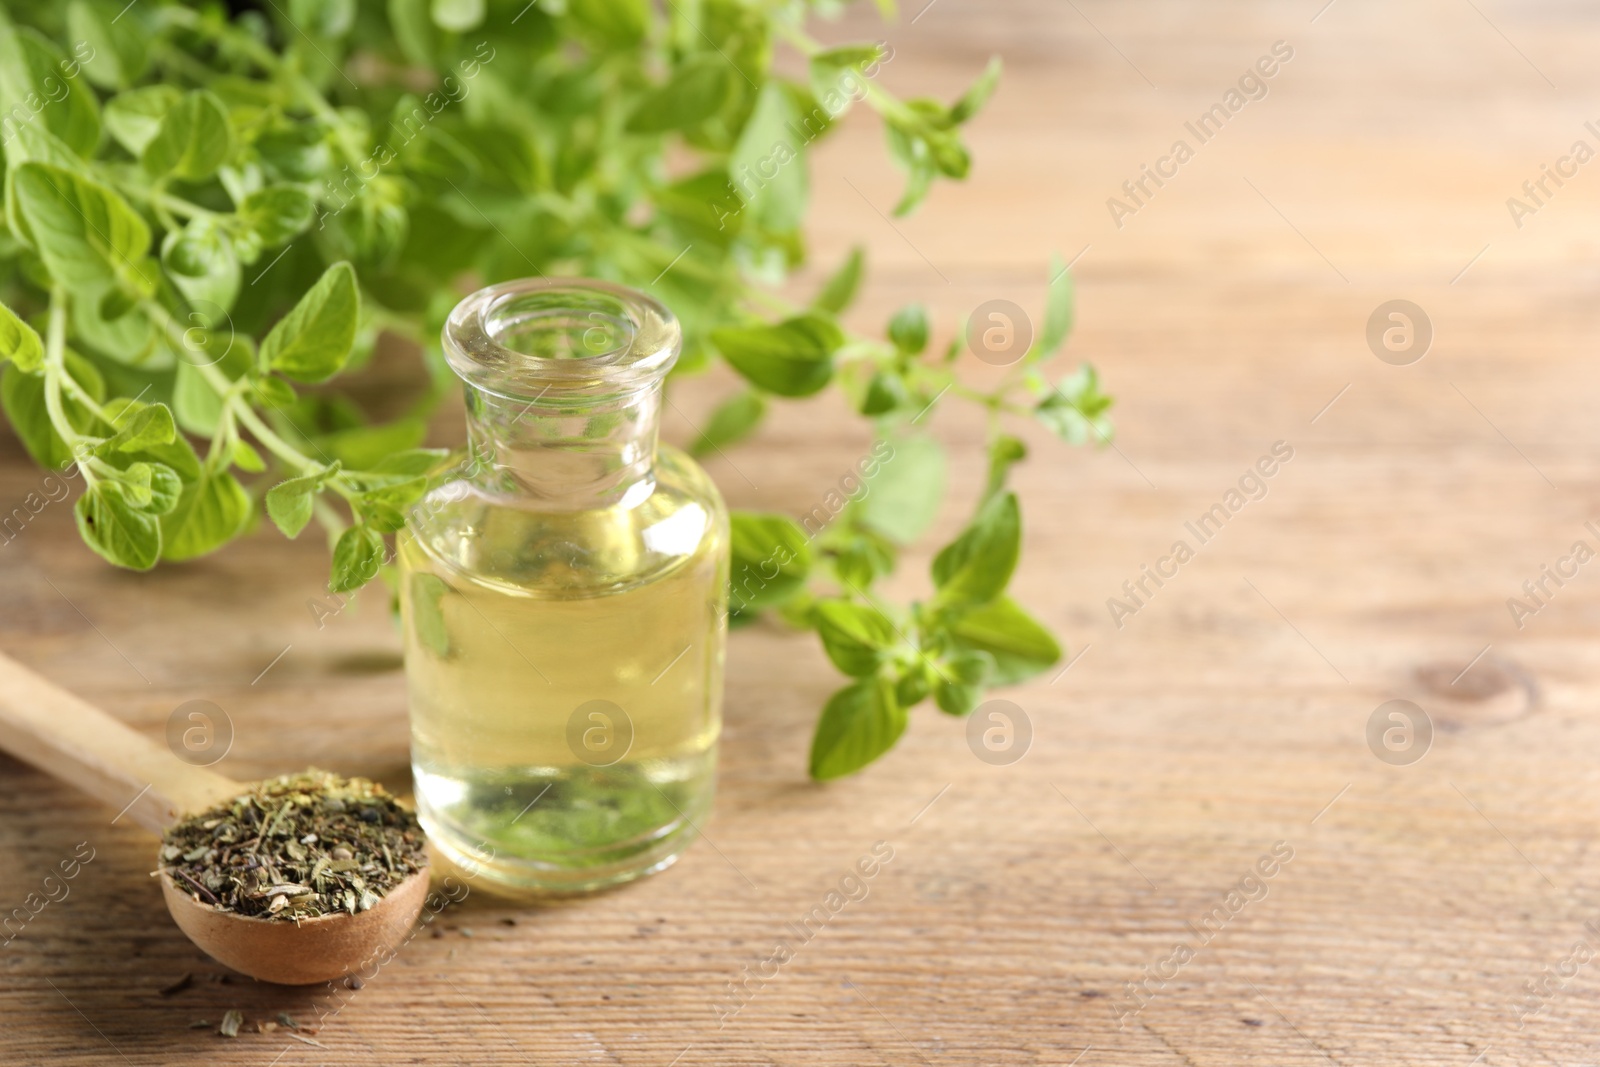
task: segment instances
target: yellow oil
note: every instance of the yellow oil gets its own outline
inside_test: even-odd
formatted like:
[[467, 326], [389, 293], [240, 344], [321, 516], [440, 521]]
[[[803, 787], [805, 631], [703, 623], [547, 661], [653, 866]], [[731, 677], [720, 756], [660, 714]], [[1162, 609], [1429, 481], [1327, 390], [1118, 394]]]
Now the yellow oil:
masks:
[[670, 863], [692, 838], [711, 805], [719, 729], [726, 608], [726, 513], [715, 490], [691, 460], [662, 445], [652, 492], [640, 502], [593, 510], [547, 512], [491, 496], [468, 480], [446, 484], [425, 499], [398, 540], [417, 808], [436, 848], [506, 884], [541, 890], [582, 891], [634, 877]]

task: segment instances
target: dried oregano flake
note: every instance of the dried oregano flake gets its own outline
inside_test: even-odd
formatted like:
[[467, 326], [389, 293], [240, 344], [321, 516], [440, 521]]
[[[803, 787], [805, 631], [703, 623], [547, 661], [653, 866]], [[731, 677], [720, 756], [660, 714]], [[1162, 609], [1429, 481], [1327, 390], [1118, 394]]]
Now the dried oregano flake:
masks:
[[164, 836], [158, 873], [166, 873], [192, 897], [217, 909], [249, 916], [292, 921], [341, 912], [352, 914], [375, 906], [393, 887], [425, 865], [425, 838], [414, 815], [378, 784], [362, 778], [345, 779], [316, 769], [263, 781], [241, 795], [172, 826]]

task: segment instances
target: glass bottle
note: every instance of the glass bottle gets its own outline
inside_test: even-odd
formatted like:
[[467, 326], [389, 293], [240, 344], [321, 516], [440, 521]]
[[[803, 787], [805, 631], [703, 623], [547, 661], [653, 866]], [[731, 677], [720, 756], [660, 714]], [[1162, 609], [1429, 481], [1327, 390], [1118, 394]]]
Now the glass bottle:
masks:
[[726, 509], [713, 483], [686, 454], [657, 440], [663, 380], [682, 347], [680, 327], [670, 311], [642, 293], [596, 280], [528, 279], [486, 287], [458, 304], [442, 332], [447, 360], [466, 385], [469, 439], [463, 462], [417, 504], [399, 538], [400, 587], [417, 807], [434, 847], [457, 863], [504, 885], [549, 892], [585, 892], [647, 874], [671, 864], [693, 838], [712, 801], [721, 710], [729, 535]]

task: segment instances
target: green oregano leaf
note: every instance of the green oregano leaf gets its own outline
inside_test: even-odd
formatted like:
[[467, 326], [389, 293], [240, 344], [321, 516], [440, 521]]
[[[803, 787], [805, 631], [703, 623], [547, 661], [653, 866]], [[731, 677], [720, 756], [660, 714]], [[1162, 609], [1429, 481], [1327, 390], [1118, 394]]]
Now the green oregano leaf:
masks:
[[[0, 375], [0, 400], [9, 423], [36, 464], [51, 470], [62, 470], [79, 458], [56, 430], [51, 421], [45, 399], [45, 380], [43, 374], [28, 374], [8, 362]], [[99, 418], [73, 398], [63, 395], [63, 406], [69, 423], [78, 433], [87, 433], [99, 427]], [[69, 357], [66, 370], [82, 385], [103, 399], [103, 385], [96, 375], [92, 376], [93, 366]]]
[[164, 115], [156, 134], [144, 147], [141, 158], [144, 169], [156, 178], [171, 177], [193, 182], [210, 178], [232, 152], [232, 132], [225, 106], [215, 94], [207, 90], [194, 90], [181, 97]]
[[896, 543], [906, 545], [919, 539], [937, 517], [945, 493], [947, 464], [944, 447], [936, 439], [924, 433], [888, 441], [890, 451], [867, 483], [867, 492], [856, 506], [860, 522]]
[[348, 34], [354, 26], [357, 10], [357, 0], [289, 0], [287, 14], [291, 24], [314, 38], [336, 40]]
[[833, 377], [832, 355], [844, 344], [843, 333], [830, 317], [808, 313], [773, 325], [722, 328], [712, 331], [712, 341], [734, 368], [750, 382], [769, 392], [788, 397], [810, 396], [823, 389]]
[[725, 401], [715, 409], [689, 450], [693, 456], [701, 457], [744, 439], [759, 425], [767, 410], [766, 402], [759, 393], [746, 390]]
[[815, 731], [810, 754], [809, 771], [812, 779], [830, 780], [858, 771], [890, 749], [905, 730], [908, 721], [905, 710], [898, 702], [893, 683], [881, 677], [859, 681], [836, 692], [825, 705]]
[[101, 448], [125, 452], [141, 451], [156, 445], [166, 445], [176, 438], [176, 428], [171, 410], [163, 403], [139, 407], [130, 414], [124, 414], [119, 421], [119, 429]]
[[266, 336], [259, 351], [259, 358], [265, 367], [301, 381], [316, 382], [324, 380], [341, 370], [354, 342], [359, 318], [359, 300], [355, 273], [349, 262], [339, 262], [328, 268], [317, 282]]
[[313, 516], [314, 496], [341, 467], [337, 461], [329, 466], [279, 483], [267, 491], [265, 498], [265, 505], [268, 515], [286, 537], [294, 540]]
[[315, 219], [315, 204], [309, 194], [296, 186], [280, 185], [262, 189], [247, 195], [239, 206], [239, 218], [242, 224], [251, 230], [264, 248], [276, 247], [292, 239], [309, 228]]
[[891, 159], [907, 171], [907, 183], [900, 200], [892, 212], [897, 217], [908, 215], [925, 199], [938, 172], [927, 141], [913, 128], [899, 120], [891, 119], [885, 123], [886, 142]]
[[758, 609], [781, 603], [800, 590], [811, 567], [812, 554], [808, 538], [800, 526], [787, 516], [736, 511], [730, 517], [731, 566], [730, 571], [730, 604], [737, 612]]
[[231, 458], [234, 465], [247, 472], [256, 473], [264, 471], [266, 467], [264, 459], [258, 451], [246, 441], [235, 440], [231, 450]]
[[225, 313], [232, 308], [241, 285], [241, 269], [233, 242], [222, 228], [208, 220], [197, 218], [189, 222], [182, 230], [169, 232], [162, 242], [161, 261], [170, 281], [189, 301], [203, 307], [214, 317], [218, 307]]
[[883, 55], [883, 47], [876, 43], [858, 43], [837, 46], [820, 50], [813, 55], [810, 61], [813, 67], [835, 70], [845, 67], [862, 67], [878, 61]]
[[1002, 72], [1002, 63], [999, 56], [993, 56], [990, 60], [982, 74], [954, 105], [949, 109], [948, 116], [951, 123], [959, 125], [968, 121], [978, 113], [990, 97], [997, 86]]
[[1011, 467], [1026, 458], [1028, 451], [1026, 445], [1021, 439], [1009, 434], [999, 434], [989, 445], [989, 468], [984, 494], [984, 500], [1004, 489]]
[[442, 29], [450, 32], [461, 33], [473, 29], [482, 23], [486, 14], [486, 0], [431, 0], [431, 14], [433, 22]]
[[865, 256], [862, 246], [856, 244], [851, 250], [845, 261], [827, 281], [811, 305], [816, 310], [835, 315], [844, 311], [853, 301], [858, 290], [864, 268]]
[[994, 669], [994, 659], [986, 652], [968, 648], [955, 648], [950, 651], [936, 669], [935, 702], [946, 714], [967, 715], [981, 699], [986, 684]]
[[1052, 260], [1051, 268], [1052, 276], [1048, 289], [1044, 322], [1032, 355], [1036, 358], [1044, 358], [1056, 353], [1069, 335], [1074, 322], [1074, 288], [1070, 270], [1057, 254]]
[[120, 476], [111, 478], [120, 488], [123, 497], [130, 505], [139, 510], [152, 510], [154, 495], [152, 490], [153, 466], [147, 462], [137, 461], [121, 469]]
[[736, 77], [727, 60], [712, 52], [693, 56], [682, 64], [665, 84], [643, 99], [629, 117], [625, 127], [630, 133], [649, 134], [694, 128], [721, 110], [733, 88], [732, 79]]
[[150, 245], [150, 230], [142, 218], [111, 188], [52, 164], [28, 162], [15, 169], [12, 179], [19, 209], [38, 252], [53, 280], [65, 286], [89, 286], [102, 281], [131, 278], [138, 273], [134, 262], [144, 257]]
[[903, 672], [895, 681], [895, 698], [902, 707], [909, 709], [920, 703], [932, 692], [936, 679], [929, 663], [923, 657], [906, 664]]
[[785, 234], [797, 229], [804, 217], [809, 186], [805, 158], [805, 142], [792, 131], [801, 128], [801, 115], [782, 83], [768, 82], [761, 91], [728, 161], [729, 173], [744, 184], [743, 209], [762, 230]]
[[902, 376], [894, 371], [879, 371], [872, 376], [857, 406], [861, 414], [871, 417], [887, 414], [906, 405], [911, 400]]
[[1100, 391], [1097, 371], [1085, 362], [1076, 372], [1061, 379], [1053, 388], [1049, 386], [1035, 409], [1036, 418], [1060, 437], [1072, 445], [1094, 444], [1104, 446], [1111, 441], [1114, 430], [1109, 413], [1113, 400]]
[[185, 486], [183, 494], [174, 510], [163, 519], [164, 545], [161, 558], [173, 561], [187, 560], [209, 553], [227, 543], [243, 531], [251, 516], [250, 498], [236, 478], [226, 471], [207, 471], [196, 481]]
[[341, 593], [360, 588], [376, 575], [384, 557], [384, 542], [379, 534], [365, 525], [359, 523], [344, 530], [335, 545], [329, 588], [330, 592]]
[[74, 43], [74, 57], [82, 59], [81, 72], [91, 83], [103, 89], [112, 90], [125, 88], [142, 74], [148, 59], [148, 36], [135, 19], [121, 19], [121, 6], [101, 0], [72, 0], [67, 7], [67, 30]]
[[9, 308], [0, 303], [0, 362], [8, 361], [19, 370], [26, 373], [35, 373], [42, 369], [44, 362], [44, 348], [42, 340], [34, 329], [21, 319]]
[[161, 525], [157, 516], [133, 504], [128, 497], [123, 483], [115, 481], [99, 481], [89, 487], [79, 498], [73, 509], [81, 537], [96, 553], [115, 565], [138, 570], [147, 570], [154, 566], [161, 554]]
[[890, 321], [888, 329], [889, 338], [900, 352], [907, 355], [915, 355], [921, 353], [926, 347], [929, 334], [929, 327], [926, 310], [921, 304], [910, 304], [897, 311]]
[[568, 0], [566, 7], [569, 16], [592, 36], [613, 47], [624, 48], [638, 44], [647, 34], [652, 16], [649, 0]]
[[395, 533], [404, 527], [406, 521], [404, 512], [400, 508], [381, 499], [375, 499], [368, 495], [361, 495], [353, 501], [353, 508], [363, 524], [380, 534]]
[[843, 600], [826, 600], [816, 606], [817, 629], [827, 656], [841, 672], [856, 677], [866, 677], [876, 674], [884, 653], [899, 642], [900, 638], [892, 622], [875, 607]]
[[259, 401], [272, 408], [285, 409], [295, 404], [298, 398], [292, 386], [281, 378], [264, 376], [254, 382], [254, 391]]
[[168, 359], [169, 350], [156, 348], [157, 336], [150, 318], [136, 303], [136, 297], [120, 284], [107, 282], [95, 286], [87, 286], [74, 290], [70, 299], [69, 314], [70, 334], [78, 345], [118, 363], [147, 370], [154, 370]]
[[935, 605], [941, 608], [965, 609], [988, 603], [1004, 591], [1015, 567], [1020, 551], [1021, 523], [1019, 506], [1015, 493], [1008, 492], [994, 496], [984, 504], [967, 528], [934, 558], [931, 575], [938, 590]]
[[407, 480], [431, 473], [450, 454], [447, 449], [413, 448], [390, 453], [377, 463], [367, 468], [367, 473]]
[[852, 592], [865, 593], [878, 578], [893, 572], [897, 556], [893, 542], [856, 523], [848, 534], [836, 532], [830, 537], [834, 571], [839, 580]]
[[160, 131], [163, 118], [176, 107], [183, 94], [179, 89], [170, 85], [152, 85], [120, 93], [107, 102], [104, 113], [105, 126], [113, 138], [132, 155], [139, 157]]
[[1015, 684], [1048, 669], [1060, 660], [1063, 650], [1053, 635], [1010, 597], [1001, 596], [987, 604], [965, 613], [950, 624], [949, 633], [962, 648], [989, 653], [995, 668], [989, 684], [1002, 685]]
[[148, 463], [147, 467], [149, 472], [149, 501], [145, 508], [152, 514], [162, 516], [171, 513], [179, 504], [184, 487], [184, 483], [173, 469], [158, 463]]
[[[70, 57], [52, 41], [32, 28], [26, 27], [16, 32], [23, 66], [0, 79], [14, 88], [4, 94], [7, 123], [7, 155], [11, 153], [10, 130], [21, 119], [27, 126], [35, 122], [79, 157], [89, 157], [100, 139], [100, 111], [97, 98], [85, 80], [76, 76], [88, 68], [81, 57], [92, 54], [80, 37]], [[9, 58], [0, 53], [0, 64]]]
[[444, 616], [443, 599], [449, 592], [448, 584], [435, 575], [423, 572], [415, 572], [410, 575], [407, 601], [410, 611], [411, 630], [421, 646], [442, 659], [451, 653], [450, 633]]

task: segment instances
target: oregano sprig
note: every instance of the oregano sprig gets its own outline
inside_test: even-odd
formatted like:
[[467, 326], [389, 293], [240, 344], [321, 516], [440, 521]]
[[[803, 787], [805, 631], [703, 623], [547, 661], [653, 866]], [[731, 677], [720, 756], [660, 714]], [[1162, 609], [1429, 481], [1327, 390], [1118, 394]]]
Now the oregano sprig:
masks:
[[[444, 317], [466, 288], [530, 274], [580, 274], [644, 287], [677, 311], [686, 329], [679, 375], [725, 360], [744, 382], [698, 429], [694, 452], [727, 449], [755, 431], [775, 404], [837, 388], [874, 428], [876, 443], [847, 488], [802, 517], [736, 513], [731, 620], [740, 625], [767, 611], [817, 634], [848, 683], [826, 702], [811, 752], [810, 773], [824, 779], [856, 771], [894, 745], [919, 701], [966, 715], [993, 685], [1014, 683], [1057, 662], [1059, 645], [1007, 592], [1020, 553], [1022, 510], [1007, 475], [1027, 454], [1013, 423], [1032, 418], [1075, 445], [1109, 440], [1109, 404], [1091, 367], [1052, 382], [1043, 369], [1071, 332], [1071, 276], [1057, 263], [1036, 344], [988, 389], [970, 387], [957, 372], [963, 341], [931, 351], [935, 327], [919, 304], [900, 309], [879, 336], [858, 336], [843, 321], [865, 274], [862, 250], [853, 250], [806, 306], [792, 306], [775, 291], [804, 260], [809, 150], [858, 104], [876, 114], [906, 182], [895, 213], [915, 211], [941, 179], [963, 180], [972, 165], [961, 135], [998, 84], [996, 60], [954, 101], [897, 98], [882, 82], [894, 52], [880, 41], [822, 45], [803, 26], [815, 5], [709, 0], [658, 7], [647, 0], [286, 2], [240, 13], [164, 0], [73, 0], [57, 5], [0, 4], [0, 130], [5, 160], [0, 266], [0, 407], [37, 463], [82, 472], [76, 518], [85, 543], [115, 565], [140, 569], [210, 553], [241, 534], [259, 509], [289, 538], [318, 523], [330, 544], [333, 592], [356, 590], [382, 569], [387, 544], [445, 457], [422, 446], [431, 412], [454, 385], [436, 343]], [[981, 406], [989, 422], [989, 472], [964, 531], [935, 556], [925, 599], [903, 607], [885, 602], [878, 587], [940, 512], [946, 460], [926, 421], [947, 397]], [[375, 422], [336, 383], [371, 358], [380, 332], [402, 336], [422, 349], [432, 383], [398, 414]], [[799, 58], [802, 76], [780, 74], [780, 49]]]

